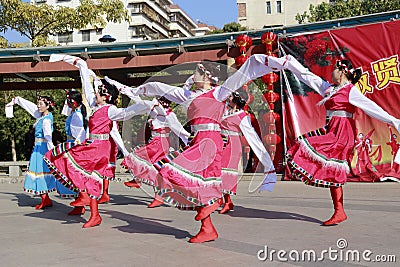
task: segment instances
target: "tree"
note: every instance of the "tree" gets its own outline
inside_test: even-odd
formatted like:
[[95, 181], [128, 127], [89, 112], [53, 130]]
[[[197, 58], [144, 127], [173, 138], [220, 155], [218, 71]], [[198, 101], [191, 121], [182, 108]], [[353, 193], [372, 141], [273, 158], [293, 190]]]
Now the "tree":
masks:
[[[24, 135], [28, 130], [30, 125], [32, 125], [36, 120], [22, 108], [18, 106], [14, 106], [14, 118], [6, 118], [4, 109], [5, 105], [11, 101], [14, 96], [20, 96], [35, 103], [36, 101], [36, 91], [32, 90], [25, 90], [23, 91], [3, 91], [0, 95], [0, 106], [3, 107], [0, 111], [0, 151], [3, 151], [0, 155], [0, 161], [11, 160], [30, 160], [24, 158], [24, 151], [25, 147], [24, 140]], [[52, 113], [54, 118], [54, 122], [53, 127], [57, 129], [62, 133], [65, 134], [64, 125], [66, 117], [60, 114], [60, 111], [64, 105], [65, 93], [63, 90], [48, 90], [44, 91], [41, 91], [41, 95], [52, 96], [55, 101], [55, 109]]]
[[364, 15], [395, 10], [400, 9], [400, 1], [398, 0], [392, 1], [394, 0], [337, 0], [330, 3], [325, 2], [315, 6], [311, 4], [309, 8], [309, 14], [306, 10], [303, 14], [298, 13], [296, 16], [296, 20], [300, 23], [321, 21], [349, 17]]
[[215, 34], [229, 32], [235, 32], [244, 31], [248, 30], [247, 27], [244, 27], [239, 24], [240, 23], [234, 22], [230, 22], [232, 23], [225, 24], [222, 29], [218, 29], [210, 32], [207, 34]]
[[0, 0], [0, 32], [4, 32], [7, 30], [14, 30], [25, 36], [31, 40], [32, 46], [38, 46], [49, 45], [48, 36], [63, 33], [68, 33], [76, 29], [84, 28], [90, 25], [96, 28], [101, 28], [105, 26], [107, 22], [121, 22], [122, 20], [129, 21], [129, 16], [123, 2], [119, 0], [99, 0], [95, 2], [92, 0], [80, 0], [80, 5], [74, 8], [59, 6], [54, 7], [46, 4], [32, 5], [21, 0]]

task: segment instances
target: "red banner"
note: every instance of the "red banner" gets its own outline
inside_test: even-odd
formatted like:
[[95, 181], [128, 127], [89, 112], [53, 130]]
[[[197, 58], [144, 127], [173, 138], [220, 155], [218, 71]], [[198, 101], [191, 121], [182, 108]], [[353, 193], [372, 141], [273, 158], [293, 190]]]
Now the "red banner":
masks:
[[[400, 119], [400, 69], [399, 59], [400, 43], [398, 39], [400, 35], [400, 21], [387, 22], [351, 28], [338, 29], [312, 34], [284, 38], [280, 38], [280, 43], [285, 52], [294, 56], [314, 73], [331, 82], [331, 75], [336, 59], [342, 56], [351, 61], [354, 67], [362, 69], [363, 74], [357, 86], [363, 94], [375, 102], [391, 115]], [[357, 128], [357, 135], [356, 148], [351, 166], [353, 172], [349, 177], [349, 181], [372, 181], [383, 180], [387, 177], [400, 178], [400, 167], [393, 160], [399, 146], [397, 139], [399, 134], [394, 128], [368, 116], [361, 110], [357, 110], [354, 117]], [[290, 73], [286, 72], [286, 87], [290, 87], [294, 96], [288, 96], [284, 103], [285, 131], [288, 147], [292, 143], [296, 136], [325, 126], [325, 108], [315, 105], [321, 100], [321, 96], [297, 81]]]

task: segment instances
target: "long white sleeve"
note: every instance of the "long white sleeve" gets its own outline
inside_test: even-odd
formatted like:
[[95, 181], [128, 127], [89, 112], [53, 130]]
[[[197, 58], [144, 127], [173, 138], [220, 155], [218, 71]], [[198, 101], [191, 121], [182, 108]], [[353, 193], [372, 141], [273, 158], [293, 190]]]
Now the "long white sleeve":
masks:
[[142, 100], [139, 98], [141, 100], [126, 108], [118, 108], [112, 104], [108, 110], [108, 116], [111, 120], [116, 121], [124, 121], [138, 115], [147, 114], [152, 111], [154, 106], [159, 102], [155, 101], [146, 101]]
[[264, 180], [260, 190], [261, 191], [265, 190], [272, 191], [273, 187], [276, 182], [276, 175], [274, 166], [269, 154], [263, 144], [255, 130], [251, 124], [250, 118], [247, 116], [243, 118], [239, 126], [244, 136], [257, 157], [264, 166]]
[[166, 121], [168, 126], [171, 130], [173, 132], [187, 145], [188, 141], [189, 136], [190, 138], [190, 133], [186, 131], [182, 125], [177, 118], [175, 114], [176, 113], [171, 112], [166, 118]]
[[180, 87], [173, 86], [166, 84], [158, 82], [151, 82], [144, 84], [136, 88], [135, 87], [135, 92], [132, 93], [136, 95], [153, 96], [163, 96], [169, 100], [178, 104], [180, 104], [188, 100], [191, 95], [191, 91], [187, 89], [184, 89]]
[[[262, 54], [255, 54], [250, 57], [240, 68], [223, 83], [222, 86], [216, 88], [214, 92], [214, 97], [221, 102], [226, 100], [232, 93], [248, 82], [252, 80], [274, 71], [278, 71], [283, 69], [286, 62], [286, 58], [277, 58], [269, 56]], [[266, 64], [266, 60], [268, 60], [268, 67]]]
[[18, 97], [18, 96], [14, 98], [13, 99], [7, 106], [17, 104], [27, 111], [30, 114], [35, 118], [40, 118], [42, 115], [42, 113], [38, 111], [37, 105], [34, 103], [21, 97]]
[[285, 69], [289, 70], [290, 71], [301, 81], [306, 84], [315, 91], [322, 96], [325, 96], [325, 92], [330, 86], [331, 88], [331, 84], [327, 82], [320, 77], [316, 75], [311, 72], [306, 68], [292, 56], [288, 54], [287, 58], [287, 62], [285, 64]]
[[389, 114], [378, 105], [374, 102], [362, 94], [356, 86], [353, 86], [350, 91], [349, 96], [349, 102], [353, 105], [361, 109], [362, 110], [369, 116], [379, 120], [383, 122], [394, 126], [399, 133], [400, 131], [400, 120], [394, 117]]
[[54, 146], [52, 140], [52, 135], [51, 120], [49, 119], [44, 119], [43, 121], [42, 130], [43, 128], [44, 140], [45, 138], [47, 142], [47, 146], [48, 150], [50, 150], [54, 148]]
[[110, 135], [113, 139], [114, 141], [122, 152], [124, 156], [126, 156], [130, 153], [128, 151], [124, 145], [122, 138], [118, 130], [118, 127], [116, 122], [114, 120], [113, 124], [113, 127], [110, 133]]
[[82, 85], [85, 95], [87, 101], [90, 107], [94, 107], [96, 104], [95, 92], [93, 87], [93, 83], [92, 82], [91, 77], [94, 78], [95, 74], [88, 67], [86, 61], [78, 57], [68, 55], [60, 54], [51, 54], [49, 61], [50, 62], [52, 62], [63, 61], [76, 67], [79, 69]]
[[105, 76], [104, 79], [108, 82], [113, 85], [117, 88], [119, 92], [127, 96], [132, 99], [136, 96], [135, 95], [133, 92], [136, 92], [136, 89], [123, 84], [118, 82], [114, 80], [109, 78], [110, 77]]
[[86, 139], [86, 131], [84, 128], [83, 121], [83, 117], [81, 113], [79, 112], [74, 112], [71, 119], [70, 126], [72, 136], [81, 143]]

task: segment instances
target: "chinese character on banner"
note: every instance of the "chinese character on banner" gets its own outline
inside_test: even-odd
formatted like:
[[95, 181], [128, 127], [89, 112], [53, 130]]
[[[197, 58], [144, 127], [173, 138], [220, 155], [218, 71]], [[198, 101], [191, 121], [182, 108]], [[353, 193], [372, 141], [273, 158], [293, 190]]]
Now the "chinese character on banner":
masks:
[[356, 85], [360, 91], [361, 93], [365, 95], [367, 93], [373, 93], [373, 89], [375, 89], [369, 83], [369, 74], [368, 72], [364, 72], [360, 78]]
[[399, 68], [398, 55], [394, 55], [389, 58], [384, 58], [372, 63], [372, 71], [374, 74], [376, 78], [377, 84], [376, 89], [381, 90], [388, 86], [390, 82], [396, 83], [400, 84]]

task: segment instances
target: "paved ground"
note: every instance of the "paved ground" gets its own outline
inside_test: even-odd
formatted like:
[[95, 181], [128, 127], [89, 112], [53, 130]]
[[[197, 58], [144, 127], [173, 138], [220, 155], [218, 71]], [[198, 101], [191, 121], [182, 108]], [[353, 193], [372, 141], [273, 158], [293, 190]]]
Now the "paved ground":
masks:
[[[167, 206], [149, 210], [146, 206], [151, 200], [147, 193], [152, 191], [149, 187], [142, 190], [125, 188], [121, 182], [111, 183], [111, 203], [100, 205], [100, 210], [103, 221], [101, 226], [88, 229], [81, 228], [89, 213], [81, 217], [67, 216], [69, 200], [59, 199], [52, 193], [54, 207], [38, 212], [32, 207], [41, 201], [21, 191], [22, 183], [6, 183], [3, 178], [0, 188], [0, 257], [2, 266], [208, 266], [349, 266], [399, 266], [395, 263], [366, 262], [361, 256], [364, 251], [368, 257], [395, 255], [397, 261], [400, 261], [400, 239], [398, 235], [400, 231], [400, 185], [396, 183], [387, 183], [365, 184], [351, 183], [345, 186], [345, 205], [349, 220], [338, 226], [330, 227], [321, 227], [320, 223], [331, 216], [332, 206], [328, 190], [309, 187], [299, 182], [279, 182], [272, 193], [267, 192], [248, 194], [248, 181], [240, 181], [238, 195], [234, 197], [235, 211], [225, 215], [214, 213], [212, 218], [220, 236], [216, 241], [200, 244], [191, 244], [187, 242], [189, 237], [199, 231], [199, 223], [193, 220], [194, 212], [183, 212]], [[266, 246], [269, 252], [281, 250], [281, 261], [276, 253], [262, 262]], [[306, 259], [314, 250], [317, 258], [324, 258], [323, 262], [313, 262]], [[360, 253], [360, 261], [354, 260], [356, 253]], [[336, 256], [343, 255], [342, 259], [334, 260]], [[337, 243], [338, 239], [345, 239], [340, 241], [340, 250]], [[306, 260], [300, 261], [304, 253]], [[298, 254], [299, 261], [294, 260]], [[126, 176], [120, 175], [124, 181]]]

